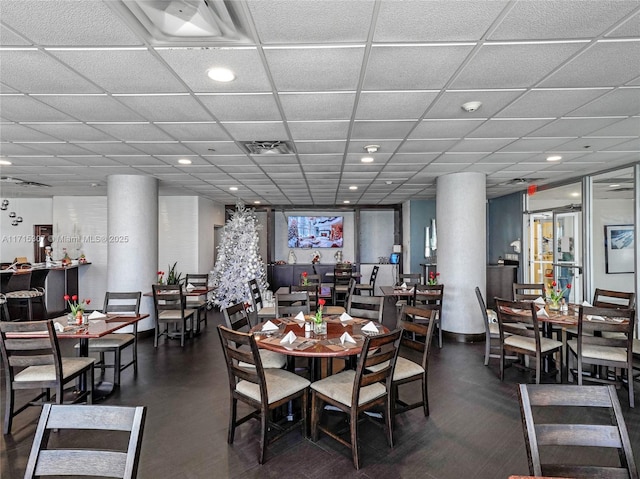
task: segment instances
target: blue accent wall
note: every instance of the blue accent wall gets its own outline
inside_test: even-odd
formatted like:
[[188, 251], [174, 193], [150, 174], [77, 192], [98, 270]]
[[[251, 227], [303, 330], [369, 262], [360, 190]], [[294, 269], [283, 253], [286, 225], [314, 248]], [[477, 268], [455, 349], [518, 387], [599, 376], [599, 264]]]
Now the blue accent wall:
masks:
[[420, 264], [425, 262], [426, 259], [424, 255], [425, 245], [425, 227], [430, 225], [431, 220], [436, 218], [436, 200], [415, 200], [410, 202], [410, 243], [411, 247], [410, 256], [410, 272], [422, 272], [422, 268]]
[[[523, 220], [523, 193], [515, 193], [513, 194], [488, 200], [487, 215], [487, 255], [488, 263], [493, 264], [497, 264], [499, 257], [503, 257], [507, 253], [514, 253], [513, 247], [509, 244], [519, 238], [522, 242]], [[519, 260], [522, 261], [522, 254], [519, 254]]]

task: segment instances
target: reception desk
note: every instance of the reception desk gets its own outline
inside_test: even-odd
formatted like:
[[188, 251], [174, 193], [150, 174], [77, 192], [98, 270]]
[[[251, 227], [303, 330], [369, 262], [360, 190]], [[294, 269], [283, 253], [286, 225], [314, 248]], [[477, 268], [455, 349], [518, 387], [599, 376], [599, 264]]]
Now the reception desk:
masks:
[[[45, 291], [46, 305], [50, 316], [64, 312], [67, 306], [64, 300], [64, 295], [67, 294], [71, 296], [78, 294], [79, 288], [79, 270], [91, 264], [89, 263], [65, 266], [52, 266], [50, 267], [35, 265], [31, 268], [14, 270], [10, 269], [0, 270], [0, 292], [4, 293], [18, 289], [29, 289], [35, 285], [29, 285], [29, 288], [22, 284], [20, 288], [12, 287], [12, 283], [17, 284], [21, 283], [19, 276], [30, 274], [34, 279], [36, 275], [31, 273], [43, 271], [48, 271], [44, 285]], [[16, 276], [13, 281], [11, 279]]]

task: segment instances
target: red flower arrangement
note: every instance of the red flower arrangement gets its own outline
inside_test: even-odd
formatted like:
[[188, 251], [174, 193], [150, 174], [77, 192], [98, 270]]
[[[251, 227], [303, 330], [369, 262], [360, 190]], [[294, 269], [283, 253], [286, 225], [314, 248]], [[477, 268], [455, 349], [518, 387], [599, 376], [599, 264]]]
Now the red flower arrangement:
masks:
[[64, 295], [64, 300], [68, 302], [71, 311], [74, 317], [78, 317], [78, 313], [82, 314], [89, 305], [91, 301], [90, 299], [86, 299], [81, 302], [78, 302], [78, 296], [76, 295], [68, 296], [70, 295]]
[[440, 273], [438, 272], [433, 272], [433, 271], [429, 273], [429, 276], [427, 284], [430, 285], [437, 285], [438, 283], [438, 278], [440, 275]]
[[557, 303], [561, 301], [567, 291], [571, 289], [571, 284], [567, 284], [566, 288], [560, 290], [557, 286], [557, 282], [554, 280], [551, 284], [551, 289], [547, 290], [548, 297], [552, 303]]

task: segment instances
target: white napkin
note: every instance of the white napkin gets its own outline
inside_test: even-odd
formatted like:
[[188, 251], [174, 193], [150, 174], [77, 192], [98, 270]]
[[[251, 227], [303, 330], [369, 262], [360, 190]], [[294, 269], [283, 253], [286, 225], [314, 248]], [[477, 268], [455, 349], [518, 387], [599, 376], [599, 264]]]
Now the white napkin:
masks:
[[344, 332], [340, 338], [340, 339], [341, 344], [343, 345], [346, 343], [351, 343], [355, 344], [357, 342], [352, 338], [353, 337], [346, 332], [345, 333]]
[[281, 339], [280, 343], [283, 344], [293, 344], [297, 338], [294, 332], [292, 331], [288, 331], [290, 332], [285, 335], [285, 337]]
[[262, 329], [262, 331], [272, 331], [280, 329], [278, 328], [279, 327], [269, 320], [267, 322], [263, 324]]
[[362, 326], [361, 330], [363, 331], [374, 332], [378, 332], [378, 329], [375, 324], [371, 321], [368, 322], [368, 323], [363, 326]]
[[583, 300], [582, 306], [591, 307], [592, 307], [592, 304], [588, 303], [590, 302], [584, 301]]
[[101, 319], [108, 317], [104, 314], [98, 311], [93, 311], [88, 317], [89, 320], [100, 319]]
[[61, 323], [57, 322], [54, 322], [54, 327], [57, 332], [64, 332], [64, 327]]
[[300, 321], [305, 321], [305, 317], [302, 311], [300, 311], [295, 317], [294, 319]]
[[537, 316], [546, 317], [547, 317], [548, 319], [549, 315], [544, 307], [542, 307], [537, 310]]
[[353, 319], [350, 315], [345, 312], [343, 312], [340, 316], [340, 320], [343, 322], [349, 321]]
[[195, 288], [196, 290], [195, 286], [190, 283], [186, 286], [186, 290], [189, 291], [189, 292], [194, 290]]
[[400, 289], [405, 290], [407, 289], [407, 285], [404, 281], [400, 287]]
[[596, 315], [587, 315], [587, 319], [590, 320], [600, 320], [604, 321], [605, 319], [604, 317]]
[[536, 304], [544, 305], [546, 304], [544, 299], [541, 297], [537, 297], [533, 302]]

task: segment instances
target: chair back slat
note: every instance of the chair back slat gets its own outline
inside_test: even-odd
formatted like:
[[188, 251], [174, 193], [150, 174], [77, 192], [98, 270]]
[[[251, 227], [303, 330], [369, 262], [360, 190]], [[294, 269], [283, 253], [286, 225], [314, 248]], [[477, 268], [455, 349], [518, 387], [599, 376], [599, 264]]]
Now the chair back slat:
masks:
[[204, 273], [200, 273], [194, 274], [195, 273], [186, 274], [185, 281], [185, 285], [189, 285], [189, 284], [193, 285], [196, 289], [200, 289], [208, 287], [208, 274]]
[[225, 321], [227, 327], [235, 331], [244, 331], [250, 329], [250, 325], [244, 303], [231, 304], [229, 307], [223, 309], [223, 314]]
[[[239, 381], [243, 380], [259, 385], [261, 396], [266, 402], [267, 395], [266, 384], [263, 367], [256, 342], [252, 334], [232, 330], [224, 326], [220, 325], [218, 328], [219, 336], [221, 341], [226, 362], [230, 387], [231, 391], [235, 391]], [[240, 362], [246, 363], [252, 367], [239, 367]]]
[[545, 289], [544, 284], [540, 283], [515, 283], [512, 285], [513, 299], [515, 301], [529, 301], [534, 300], [540, 297], [545, 298]]
[[347, 303], [347, 313], [353, 317], [370, 319], [381, 323], [382, 321], [383, 306], [384, 296], [369, 296], [350, 294]]
[[[56, 379], [59, 381], [62, 371], [60, 351], [52, 320], [42, 321], [8, 322], [0, 322], [0, 349], [2, 354], [3, 362], [6, 366], [8, 377], [12, 379], [21, 369], [31, 366], [55, 365]], [[19, 334], [40, 333], [46, 332], [47, 337], [41, 338], [20, 337]], [[8, 338], [13, 333], [15, 337]]]
[[635, 293], [631, 292], [624, 292], [597, 288], [594, 293], [593, 306], [596, 307], [631, 309], [635, 308]]
[[422, 284], [422, 277], [421, 273], [401, 273], [398, 276], [399, 279], [397, 283], [402, 284], [404, 283], [409, 287]]
[[283, 317], [294, 316], [301, 312], [306, 315], [310, 315], [310, 300], [308, 291], [299, 291], [295, 293], [283, 294], [275, 294], [275, 313], [276, 317]]
[[[25, 473], [25, 478], [52, 476], [94, 476], [130, 479], [135, 478], [137, 474], [146, 411], [145, 407], [106, 406], [102, 405], [60, 405], [44, 404]], [[120, 431], [129, 433], [126, 444], [119, 448], [111, 442], [109, 450], [78, 448], [70, 433], [76, 429], [99, 431]], [[50, 447], [49, 437], [52, 430], [63, 431], [68, 434], [59, 434], [54, 444], [56, 448]], [[71, 444], [63, 444], [68, 437]]]
[[[388, 333], [375, 336], [366, 336], [356, 371], [356, 376], [354, 380], [354, 386], [352, 394], [352, 400], [354, 405], [358, 405], [360, 389], [369, 385], [381, 382], [385, 383], [388, 391], [391, 386], [393, 373], [399, 349], [401, 330], [397, 329]], [[366, 369], [374, 365], [381, 365], [386, 363], [384, 367], [378, 371], [374, 372]]]
[[248, 285], [249, 293], [253, 308], [255, 312], [259, 312], [264, 306], [264, 303], [262, 298], [260, 289], [258, 283], [256, 279], [248, 280]]
[[[578, 326], [578, 351], [580, 355], [581, 345], [587, 344], [601, 346], [625, 348], [632, 350], [635, 310], [629, 309], [593, 308], [581, 306], [579, 309]], [[619, 334], [598, 334], [600, 333], [621, 333]]]
[[[540, 384], [536, 385], [520, 384], [518, 391], [522, 422], [530, 474], [534, 476], [614, 478], [622, 477], [638, 479], [638, 475], [628, 434], [615, 386], [583, 386]], [[616, 449], [619, 457], [619, 465], [603, 464], [595, 464], [597, 455], [581, 454], [575, 457], [571, 457], [573, 450], [567, 446], [580, 447], [595, 447]], [[540, 446], [546, 446], [541, 452]]]
[[113, 292], [109, 291], [105, 293], [103, 313], [125, 313], [138, 316], [140, 307], [142, 293], [140, 291], [134, 292]]

